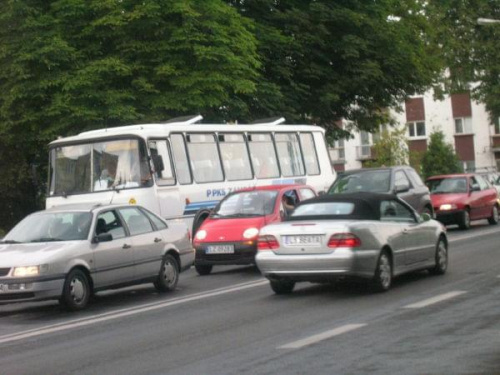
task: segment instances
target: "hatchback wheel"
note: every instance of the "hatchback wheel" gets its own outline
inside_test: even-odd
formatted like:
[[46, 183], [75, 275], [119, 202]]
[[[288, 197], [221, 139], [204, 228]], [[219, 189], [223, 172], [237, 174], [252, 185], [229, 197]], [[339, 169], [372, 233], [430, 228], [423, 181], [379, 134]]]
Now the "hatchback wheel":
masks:
[[209, 275], [211, 273], [213, 266], [211, 265], [195, 265], [195, 268], [198, 274], [201, 276]]
[[448, 263], [448, 250], [444, 240], [440, 239], [436, 247], [435, 260], [435, 266], [429, 270], [433, 274], [437, 275], [441, 275], [445, 274], [447, 269]]
[[178, 263], [174, 257], [167, 254], [163, 259], [159, 274], [154, 284], [156, 289], [161, 292], [174, 291], [179, 279], [179, 267]]
[[66, 277], [60, 302], [70, 311], [76, 311], [84, 309], [87, 305], [91, 294], [90, 282], [86, 274], [82, 271], [78, 269], [74, 269]]
[[374, 277], [372, 280], [372, 289], [377, 292], [384, 292], [391, 288], [392, 280], [392, 267], [390, 259], [387, 251], [382, 251], [377, 264]]
[[498, 207], [495, 205], [492, 210], [492, 216], [489, 218], [488, 219], [489, 224], [494, 225], [498, 224], [499, 220], [499, 216]]
[[471, 224], [470, 215], [470, 213], [468, 209], [465, 209], [462, 213], [460, 220], [458, 224], [460, 228], [460, 229], [465, 230], [469, 229]]
[[296, 282], [292, 281], [274, 280], [270, 280], [270, 285], [275, 294], [290, 294], [293, 290]]

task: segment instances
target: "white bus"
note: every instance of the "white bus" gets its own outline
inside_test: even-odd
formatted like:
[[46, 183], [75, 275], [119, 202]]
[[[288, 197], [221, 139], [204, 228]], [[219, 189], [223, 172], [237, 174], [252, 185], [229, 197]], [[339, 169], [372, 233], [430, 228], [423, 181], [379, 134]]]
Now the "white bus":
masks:
[[203, 117], [198, 116], [188, 119], [175, 119], [165, 123], [124, 126], [85, 132], [75, 136], [58, 139], [50, 143], [50, 157], [49, 186], [46, 204], [47, 208], [63, 204], [90, 202], [139, 204], [159, 214], [167, 220], [183, 218], [194, 232], [218, 201], [232, 190], [259, 185], [298, 183], [312, 185], [318, 192], [325, 191], [332, 184], [335, 178], [327, 150], [323, 129], [317, 126], [303, 125], [282, 125], [283, 119], [271, 122], [245, 125], [217, 124], [197, 124]]

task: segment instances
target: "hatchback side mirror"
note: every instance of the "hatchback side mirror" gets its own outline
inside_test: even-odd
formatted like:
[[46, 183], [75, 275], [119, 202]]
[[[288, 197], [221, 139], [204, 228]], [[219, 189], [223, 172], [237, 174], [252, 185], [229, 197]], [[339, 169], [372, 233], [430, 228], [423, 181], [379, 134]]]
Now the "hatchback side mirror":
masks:
[[479, 184], [472, 184], [471, 191], [472, 192], [480, 191], [480, 187]]
[[112, 241], [113, 239], [112, 234], [108, 233], [102, 233], [94, 237], [93, 242], [93, 243], [108, 242]]

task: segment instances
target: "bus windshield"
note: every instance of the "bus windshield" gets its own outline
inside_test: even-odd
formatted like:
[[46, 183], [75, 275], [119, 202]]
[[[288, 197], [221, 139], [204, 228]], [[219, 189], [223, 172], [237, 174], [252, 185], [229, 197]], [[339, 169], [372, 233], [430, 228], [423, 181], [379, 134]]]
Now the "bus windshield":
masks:
[[144, 142], [141, 142], [137, 139], [123, 139], [64, 146], [52, 148], [50, 152], [50, 181], [49, 196], [57, 195], [77, 194], [118, 189], [152, 186], [152, 179]]

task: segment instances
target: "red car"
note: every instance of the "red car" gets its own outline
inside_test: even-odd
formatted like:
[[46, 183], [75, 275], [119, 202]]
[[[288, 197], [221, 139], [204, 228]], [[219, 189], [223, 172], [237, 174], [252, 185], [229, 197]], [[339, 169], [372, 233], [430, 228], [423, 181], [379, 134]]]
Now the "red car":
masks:
[[315, 197], [316, 193], [311, 187], [304, 185], [272, 185], [240, 190], [232, 193], [225, 197], [217, 206], [211, 214], [203, 223], [196, 233], [193, 243], [196, 250], [195, 267], [199, 275], [206, 275], [210, 273], [214, 265], [254, 264], [257, 247], [257, 239], [260, 229], [267, 224], [282, 221], [300, 201]]
[[443, 175], [430, 177], [426, 182], [431, 194], [431, 198], [436, 218], [444, 224], [458, 224], [461, 229], [468, 229], [472, 220], [488, 219], [489, 223], [493, 225], [497, 224], [499, 220], [499, 206], [496, 189], [493, 187], [480, 176], [475, 174], [455, 174], [451, 175]]

